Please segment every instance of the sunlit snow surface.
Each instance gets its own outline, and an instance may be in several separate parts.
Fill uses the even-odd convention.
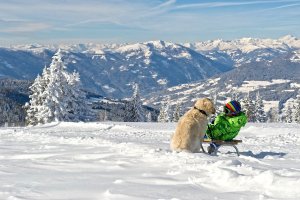
[[[141,199],[195,200],[206,199],[300,199],[300,125],[292,124],[248,124],[241,132],[237,139],[242,139],[243,143],[238,145],[241,154],[238,158],[232,147],[222,147],[217,156],[212,156],[202,153],[193,154],[185,153],[174,153],[169,150],[170,137],[175,128],[176,123],[119,123],[108,122],[104,123],[70,123],[50,124],[38,127],[16,128],[0,128],[0,200],[34,200],[38,199],[45,200],[91,200],[124,199],[128,200]]]

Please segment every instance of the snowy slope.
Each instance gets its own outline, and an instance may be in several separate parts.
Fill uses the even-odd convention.
[[[0,128],[0,199],[7,200],[47,200],[69,199],[76,200],[117,199],[170,199],[174,200],[207,199],[291,199],[295,200],[300,198],[299,186],[300,182],[300,126],[295,124],[248,124],[241,132],[238,138],[244,141],[238,146],[242,155],[238,157],[233,152],[233,148],[227,147],[221,148],[218,156],[212,156],[205,154],[172,153],[169,149],[169,141],[176,124],[170,123],[163,124],[157,123],[66,123],[45,125],[40,127],[18,128]]]

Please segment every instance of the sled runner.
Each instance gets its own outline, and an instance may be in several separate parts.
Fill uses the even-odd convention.
[[[213,155],[217,155],[217,153],[218,149],[222,146],[231,146],[235,149],[238,156],[240,155],[239,151],[236,145],[242,142],[242,140],[229,140],[231,141],[217,140],[205,139],[204,138],[203,143],[209,143],[208,150],[208,152],[207,153]],[[206,153],[203,147],[201,143],[201,149]]]

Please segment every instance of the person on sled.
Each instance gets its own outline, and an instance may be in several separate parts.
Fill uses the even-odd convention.
[[[211,124],[208,124],[208,127],[206,133],[207,137],[213,140],[218,140],[229,141],[234,139],[238,134],[240,130],[247,122],[247,117],[243,111],[242,112],[241,106],[239,102],[235,100],[233,100],[225,104],[223,113],[219,114]],[[212,153],[215,149],[214,148],[218,146],[215,144],[211,144],[208,148],[208,153]]]

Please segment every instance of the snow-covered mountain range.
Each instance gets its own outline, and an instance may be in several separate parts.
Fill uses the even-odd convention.
[[[246,63],[265,61],[271,61],[278,56],[291,54],[294,55],[290,57],[291,61],[298,62],[300,61],[300,40],[290,35],[289,35],[276,39],[264,39],[244,38],[236,40],[228,41],[220,40],[212,40],[203,42],[189,43],[184,44],[184,45],[201,53],[212,59],[223,63],[227,65],[233,65],[237,67],[241,66]]]
[[[32,80],[41,72],[45,65],[48,66],[55,51],[59,48],[65,52],[65,61],[70,71],[76,70],[80,73],[82,82],[85,89],[107,97],[122,98],[132,96],[132,83],[137,82],[140,86],[142,96],[148,99],[147,103],[154,105],[161,101],[163,97],[179,99],[187,103],[202,95],[212,95],[211,90],[220,95],[227,94],[235,89],[246,94],[249,90],[258,91],[267,100],[284,102],[288,99],[296,96],[300,83],[300,40],[290,35],[277,39],[262,39],[244,38],[230,41],[218,40],[192,43],[178,44],[162,41],[154,41],[132,44],[89,44],[67,45],[31,45],[4,47],[0,48],[0,77]]]
[[[135,82],[139,84],[143,94],[145,94],[173,86],[194,81],[203,80],[217,74],[222,73],[231,69],[231,67],[217,62],[191,49],[181,45],[160,41],[151,41],[147,42],[134,44],[102,46],[93,45],[61,46],[65,53],[64,59],[69,70],[77,70],[80,74],[84,87],[88,90],[99,93],[104,96],[118,98],[129,97],[132,93],[131,85]],[[0,48],[0,75],[20,79],[33,79],[41,72],[43,67],[51,61],[51,57],[55,51],[55,47],[29,46],[22,47]]]
[[[238,40],[230,41],[217,40],[185,45],[203,54],[210,58],[226,65],[233,66],[233,70],[212,77],[206,80],[172,87],[160,92],[146,96],[147,103],[159,106],[160,102],[167,101],[174,105],[180,102],[184,107],[191,106],[196,99],[200,97],[207,96],[213,98],[217,97],[222,104],[236,92],[241,98],[249,93],[253,100],[258,92],[263,98],[267,108],[279,106],[281,109],[287,101],[293,101],[299,92],[300,86],[300,40],[291,36],[286,36],[277,40],[265,39],[256,39],[246,38]]]

